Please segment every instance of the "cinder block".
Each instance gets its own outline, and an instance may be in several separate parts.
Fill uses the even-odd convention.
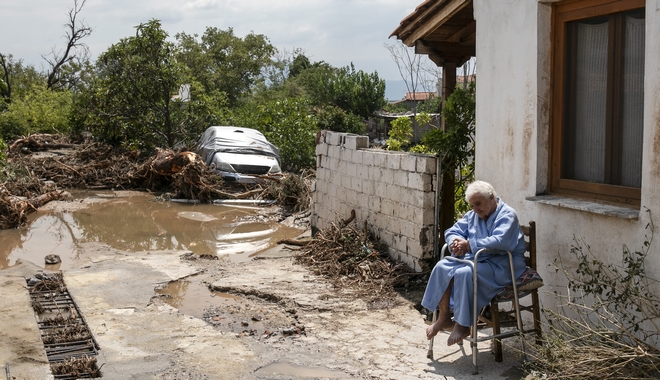
[[[419,237],[419,230],[420,232],[422,226],[407,220],[401,220],[400,223],[400,228],[401,232],[400,233],[408,238],[414,239]]]
[[[352,185],[351,182],[351,180],[352,178],[346,175],[342,174],[341,175],[341,186],[346,189],[350,189]]]
[[[435,200],[437,195],[435,192],[425,192],[423,196],[423,209],[432,208],[435,206],[436,202]]]
[[[382,213],[378,213],[373,219],[374,221],[374,225],[382,229],[384,233],[387,232],[388,222],[388,216]]]
[[[353,177],[357,177],[357,171],[358,165],[349,161],[345,163],[346,167],[346,174],[349,176]]]
[[[401,169],[401,158],[403,154],[396,152],[389,152],[386,157],[386,166],[388,169],[399,170]]]
[[[385,199],[389,198],[388,191],[388,185],[379,181],[375,181],[374,183],[374,187],[375,189],[374,194],[379,197]]]
[[[335,145],[329,145],[327,155],[335,159],[339,159],[340,155],[340,147]]]
[[[395,235],[401,234],[401,221],[399,218],[393,217],[389,217],[388,220],[387,230],[393,234],[397,234]]]
[[[410,172],[408,175],[408,187],[416,190],[427,191],[432,191],[432,175],[425,173]]]
[[[367,148],[369,144],[369,140],[367,136],[351,135],[346,135],[345,140],[345,147],[348,149],[356,150],[357,149],[362,149]]]
[[[336,198],[337,194],[337,186],[333,184],[329,183],[327,186],[327,194],[331,197]]]
[[[391,200],[383,198],[382,200],[381,198],[381,212],[385,215],[391,216],[396,214],[397,208],[397,204]]]
[[[339,164],[339,159],[335,157],[331,157],[329,154],[327,161],[327,165],[325,165],[326,168],[333,172],[335,172],[338,170]]]
[[[326,135],[326,142],[330,145],[335,146],[339,146],[341,137],[342,134],[338,132],[328,131]]]
[[[362,193],[362,185],[364,180],[360,178],[354,177],[353,177],[351,181],[351,189],[359,193]]]
[[[381,170],[381,176],[380,181],[386,184],[393,184],[394,182],[394,178],[395,172],[400,172],[390,169],[384,168],[382,169]],[[375,182],[379,179],[374,178]]]
[[[427,157],[423,156],[416,156],[417,162],[417,172],[431,174],[436,174],[436,164],[438,159],[436,157],[432,156]]]
[[[328,145],[324,143],[322,143],[316,145],[316,155],[327,155],[328,149]]]
[[[393,247],[402,252],[406,253],[407,251],[407,237],[401,235],[397,235],[395,234],[393,238]]]
[[[343,161],[348,162],[352,162],[352,154],[354,150],[348,149],[344,146],[341,146],[340,149],[340,154],[339,158]]]
[[[350,164],[346,161],[340,159],[338,162],[337,172],[340,174],[345,175],[347,172],[347,165]]]
[[[408,189],[402,196],[402,201],[407,204],[413,207],[420,208],[424,208],[424,199],[425,193],[421,191],[412,189]]]
[[[316,136],[315,145],[324,144],[327,142],[325,140],[328,130],[322,130],[317,132]]]
[[[413,257],[418,260],[423,258],[425,255],[425,251],[423,247],[421,246],[419,241],[414,239],[408,239],[407,244],[408,242],[407,253],[408,255]]]
[[[357,204],[360,208],[361,209],[368,209],[369,200],[369,196],[366,194],[359,192],[357,192]]]
[[[388,153],[378,151],[380,152],[374,152],[373,159],[374,157],[373,165],[378,167],[385,168],[387,165],[387,161]]]
[[[372,150],[367,150],[365,151],[355,151],[357,152],[361,152],[362,154],[362,163],[366,165],[375,166],[376,152]]]
[[[366,180],[370,180],[369,175],[369,166],[358,164],[356,164],[356,177]]]
[[[345,202],[351,206],[352,207],[356,207],[354,206],[358,205],[357,196],[357,192],[349,189],[347,189],[346,192],[346,197]]]
[[[405,154],[403,155],[402,155],[400,159],[401,169],[404,170],[411,172],[415,172],[416,170],[417,157],[415,155]]]
[[[361,182],[362,192],[367,195],[371,196],[375,194],[375,187],[374,182],[366,179],[362,179]]]
[[[369,174],[368,175],[368,179],[376,182],[380,182],[381,180],[381,174],[382,168],[377,166],[369,166],[367,169]]]
[[[393,170],[392,168],[393,176],[393,184],[399,186],[406,188],[408,188],[408,176],[409,172],[402,170]]]
[[[381,213],[381,198],[379,197],[373,196],[369,196],[368,199],[368,206],[371,211],[377,213]]]
[[[351,162],[352,162],[358,165],[362,165],[363,163],[364,152],[361,150],[353,150],[352,153],[352,157]]]

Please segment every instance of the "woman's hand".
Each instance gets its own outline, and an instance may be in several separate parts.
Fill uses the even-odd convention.
[[[452,242],[450,246],[450,250],[454,256],[460,257],[464,255],[468,252],[470,252],[470,246],[468,241],[464,239],[460,238],[455,238]]]

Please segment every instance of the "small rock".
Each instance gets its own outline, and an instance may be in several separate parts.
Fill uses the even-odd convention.
[[[46,264],[56,264],[61,263],[61,259],[59,255],[53,254],[48,254],[50,255],[46,255],[44,259]]]

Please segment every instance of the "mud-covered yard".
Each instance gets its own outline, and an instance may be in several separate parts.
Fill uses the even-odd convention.
[[[435,360],[426,359],[427,345],[424,335],[426,324],[424,317],[415,307],[420,297],[419,286],[413,286],[410,292],[403,291],[384,305],[374,306],[373,302],[359,297],[360,289],[337,289],[323,276],[313,274],[308,267],[296,263],[292,257],[300,247],[281,244],[244,262],[205,259],[184,251],[122,251],[97,242],[82,243],[81,260],[63,272],[64,280],[85,318],[100,348],[98,358],[103,378],[112,379],[303,379],[311,378],[368,379],[521,378],[521,373],[512,367],[518,364],[516,352],[511,349],[505,351],[505,363],[495,363],[485,344],[480,355],[481,375],[471,376],[471,359],[456,347],[447,348],[441,340],[435,344]],[[26,262],[0,271],[3,294],[3,312],[0,317],[6,333],[0,339],[0,351],[14,379],[48,379],[50,371],[37,330],[24,281],[41,268]],[[181,279],[200,282],[220,295],[231,296],[226,304],[208,308],[199,316],[183,313],[169,304],[167,295],[161,292],[167,285]],[[46,207],[60,209],[86,207],[84,201],[53,201]]]
[[[505,345],[504,363],[495,363],[487,343],[480,344],[480,375],[473,375],[469,348],[447,347],[441,336],[436,340],[433,359],[427,359],[426,316],[418,309],[426,277],[398,270],[364,240],[358,242],[358,254],[348,255],[341,250],[356,242],[351,233],[359,234],[363,226],[356,226],[345,237],[343,230],[316,240],[339,241],[343,248],[309,244],[271,244],[269,248],[243,260],[225,260],[194,250],[196,236],[188,231],[186,237],[175,236],[178,243],[185,242],[189,249],[139,244],[119,246],[94,238],[76,240],[74,257],[61,267],[46,266],[45,273],[59,271],[98,347],[96,363],[104,379],[520,379],[523,375],[517,367],[521,360],[516,349]],[[23,155],[13,163],[30,167],[31,177],[4,188],[4,205],[19,205],[18,212],[25,213],[33,208],[15,193],[26,190],[28,200],[57,185],[57,178],[72,187],[110,191],[113,198],[129,197],[136,193],[108,189],[134,186],[142,187],[164,203],[174,194],[196,197],[235,197],[224,189],[218,191],[214,181],[196,182],[204,169],[181,174],[168,184],[150,171],[154,162],[133,162],[130,156],[91,154],[104,148],[87,144],[85,149],[76,148],[74,159],[67,145],[62,151]],[[37,315],[25,282],[45,269],[38,261],[18,260],[0,271],[0,284],[3,296],[0,300],[0,358],[10,379],[53,379],[37,323]],[[258,218],[284,225],[304,237],[310,234],[304,211],[279,206],[266,207]],[[98,199],[60,196],[40,207],[38,212],[73,213],[84,209],[91,219],[108,217],[97,212]],[[124,225],[119,217],[115,234],[123,241],[133,232],[137,237],[163,234],[164,238],[172,240],[166,231]],[[239,196],[261,197],[268,192],[263,189],[243,189]],[[24,214],[15,214],[23,228],[31,222]],[[190,302],[193,287],[202,299]],[[284,191],[270,193],[282,203]],[[353,271],[337,261],[337,257],[352,265]],[[153,218],[156,212],[147,210],[141,213]],[[311,253],[307,259],[301,260],[301,252]],[[351,226],[349,217],[345,227]]]

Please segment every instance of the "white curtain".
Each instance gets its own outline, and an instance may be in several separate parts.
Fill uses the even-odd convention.
[[[624,20],[625,27],[624,46],[622,110],[622,162],[621,185],[641,188],[642,145],[643,132],[644,74],[645,34],[645,20],[626,16]]]
[[[575,85],[576,95],[574,132],[572,134],[575,140],[575,162],[564,164],[573,165],[572,178],[582,181],[603,183],[605,179],[605,148],[607,85],[608,26],[607,19],[603,23],[597,24],[577,22],[576,80]]]

